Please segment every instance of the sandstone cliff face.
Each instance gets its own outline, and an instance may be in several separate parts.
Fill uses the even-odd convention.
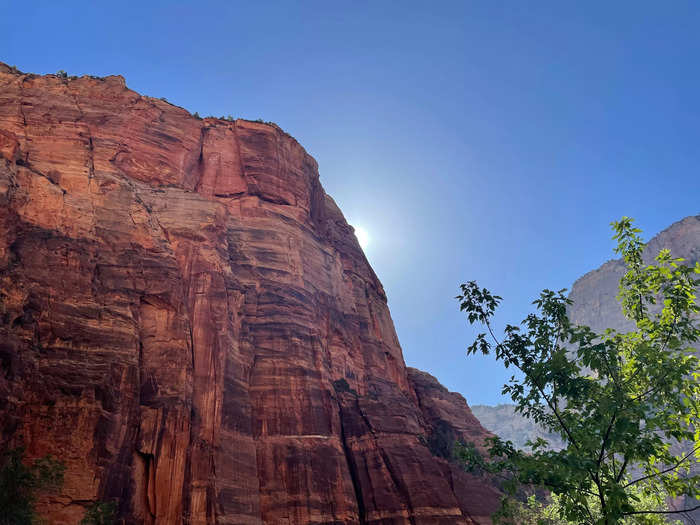
[[[20,74],[0,64],[0,437],[5,445],[25,443],[31,458],[52,453],[68,466],[63,490],[42,500],[40,510],[50,523],[75,525],[93,500],[117,500],[122,523],[173,524],[299,524],[303,523],[460,524],[484,522],[497,505],[497,492],[434,455],[424,443],[441,428],[478,442],[486,435],[463,401],[444,393],[433,379],[405,367],[383,291],[342,214],[320,185],[316,163],[295,140],[273,125],[245,121],[197,120],[182,108],[129,91],[121,77],[67,79]]]

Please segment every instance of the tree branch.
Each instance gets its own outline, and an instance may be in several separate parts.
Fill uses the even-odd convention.
[[[543,389],[541,388],[535,382],[535,386],[540,393],[550,409],[556,417],[558,422],[567,435],[571,443],[580,451],[581,449],[577,441],[573,437],[570,431],[563,421],[558,411],[547,396]],[[496,338],[488,321],[484,322],[492,337],[499,347],[500,343],[497,338]],[[514,366],[523,373],[527,377],[528,375],[519,364],[514,363]]]
[[[616,420],[617,414],[617,407],[611,419],[606,431],[601,448],[597,461],[597,469],[600,470],[601,463],[603,459],[606,446],[613,426]]]
[[[676,514],[690,512],[700,509],[700,505],[691,508],[678,510],[656,511],[649,510],[647,511],[636,511],[626,512],[622,514],[627,515],[650,514]]]
[[[679,467],[682,463],[686,461],[698,450],[700,450],[700,446],[696,446],[687,454],[672,466],[662,471],[642,477],[630,482],[623,486],[623,489],[637,483],[672,471]]]
[[[629,461],[628,457],[625,454],[623,463],[618,474],[616,478],[616,483],[620,482],[623,476]]]

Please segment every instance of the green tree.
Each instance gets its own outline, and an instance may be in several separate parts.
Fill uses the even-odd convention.
[[[79,525],[112,525],[115,521],[117,507],[114,502],[108,502],[98,501],[89,506],[86,510],[86,513]]]
[[[524,501],[509,500],[505,512],[500,512],[505,517],[504,521],[519,525],[568,525],[572,523],[561,518],[562,510],[562,498],[555,495],[551,497],[551,501],[547,502],[539,501],[533,493]],[[663,513],[640,516],[631,516],[621,520],[621,525],[636,525],[640,523],[647,525],[682,525],[681,521],[673,520],[669,521]],[[640,507],[660,511],[667,511],[668,507],[663,497],[655,494],[645,494],[636,489],[634,493]],[[599,502],[593,497],[588,495],[588,504],[595,516],[599,516]]]
[[[688,473],[691,463],[700,458],[700,368],[693,348],[700,336],[697,324],[698,306],[695,299],[700,263],[690,268],[663,249],[651,265],[642,261],[643,242],[629,217],[613,223],[617,248],[628,268],[621,281],[619,297],[624,314],[636,323],[636,330],[624,334],[611,330],[596,335],[588,327],[573,325],[567,316],[568,301],[564,291],[544,290],[534,303],[536,309],[518,326],[506,325],[502,338],[497,337],[493,324],[494,312],[502,299],[472,282],[461,285],[460,304],[470,323],[481,323],[486,329],[468,349],[468,354],[492,354],[507,367],[518,371],[502,389],[516,403],[516,410],[551,432],[559,434],[567,444],[563,450],[551,451],[544,440],[538,439],[528,454],[497,438],[490,440],[488,461],[466,446],[457,451],[469,469],[481,469],[501,476],[505,491],[513,495],[521,485],[542,486],[557,498],[559,517],[570,522],[605,525],[627,522],[650,523],[649,517],[676,512],[647,505],[647,499],[656,495],[700,497],[700,476]],[[671,444],[684,442],[686,453],[673,454]]]
[[[43,491],[57,490],[62,485],[65,469],[64,465],[49,455],[36,460],[28,466],[23,460],[24,452],[24,447],[12,448],[2,453],[0,457],[0,525],[30,525],[39,521],[34,508],[37,494]]]

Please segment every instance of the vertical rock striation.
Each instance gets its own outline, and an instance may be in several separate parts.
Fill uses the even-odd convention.
[[[129,91],[121,77],[70,79],[22,74],[0,64],[0,435],[5,445],[26,444],[30,457],[52,453],[68,466],[62,491],[42,499],[39,511],[53,524],[76,524],[92,501],[117,500],[121,522],[155,524],[468,524],[485,521],[497,504],[497,492],[430,452],[425,439],[439,431],[479,442],[488,434],[471,415],[464,400],[446,392],[433,378],[405,367],[382,287],[338,208],[320,185],[316,163],[295,140],[273,125],[240,120],[195,119],[186,110]]]

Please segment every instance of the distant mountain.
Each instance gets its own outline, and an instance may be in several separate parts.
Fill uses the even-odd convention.
[[[517,448],[527,448],[525,443],[541,438],[547,440],[556,451],[564,447],[564,443],[559,436],[546,432],[532,421],[515,412],[515,405],[509,404],[500,404],[496,406],[484,405],[471,405],[472,412],[482,424],[486,428],[502,438],[513,442]]]

